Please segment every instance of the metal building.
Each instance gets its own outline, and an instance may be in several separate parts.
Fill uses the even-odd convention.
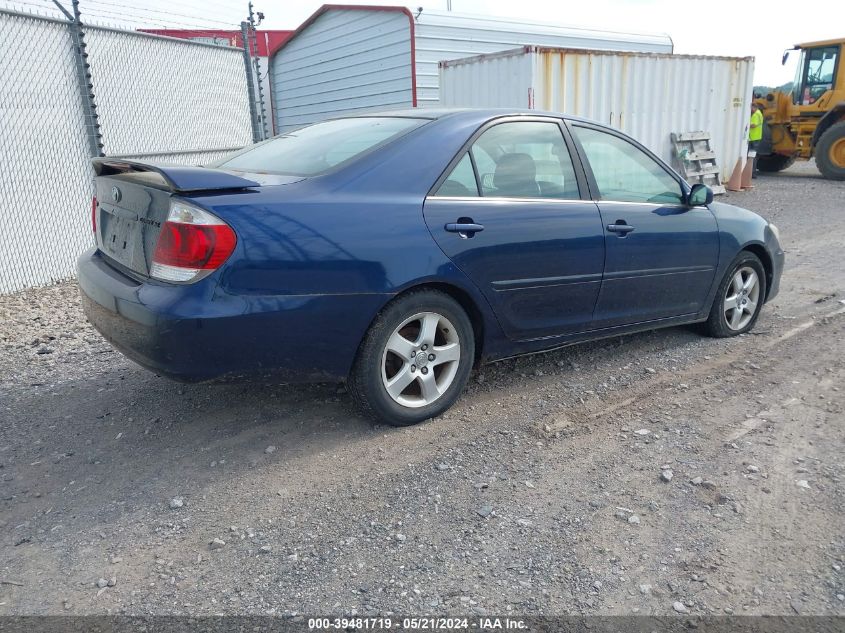
[[[324,5],[302,24],[271,58],[270,69],[276,128],[279,132],[349,112],[362,110],[437,106],[439,102],[438,62],[480,54],[501,51],[528,44],[609,50],[672,53],[673,45],[670,36],[611,32],[535,23],[504,18],[471,16],[426,9],[413,11],[405,7]]]
[[[518,49],[440,63],[441,105],[448,107],[509,107],[554,111],[596,120],[630,134],[668,162],[674,160],[670,134],[697,131],[709,131],[723,179],[727,179],[738,159],[744,158],[747,148],[747,125],[752,94],[754,58],[595,51],[528,46]]]

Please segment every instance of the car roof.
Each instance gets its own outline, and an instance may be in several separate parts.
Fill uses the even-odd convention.
[[[413,118],[435,120],[446,118],[461,118],[469,120],[476,120],[480,123],[490,119],[508,116],[545,116],[583,122],[596,123],[595,121],[558,112],[528,109],[510,108],[412,108],[408,109],[363,112],[346,115],[339,118],[390,117]]]

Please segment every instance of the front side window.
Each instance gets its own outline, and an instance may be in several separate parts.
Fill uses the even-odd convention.
[[[249,148],[239,154],[212,165],[221,168],[257,172],[277,173],[299,176],[315,176],[390,141],[425,123],[423,119],[391,117],[359,117],[323,122],[284,134]]]
[[[651,157],[629,142],[612,134],[589,128],[575,126],[575,133],[581,143],[598,186],[600,199],[613,201],[634,202],[646,202],[664,204],[682,204],[682,196],[679,182]]]
[[[802,85],[803,83],[803,74],[806,63],[806,50],[801,50],[799,58],[796,67],[791,91],[793,103],[797,105],[801,103],[801,99],[803,91]]]
[[[559,126],[552,122],[504,122],[484,132],[472,146],[471,151],[478,173],[481,195],[487,197],[578,199],[579,193],[573,165]]]

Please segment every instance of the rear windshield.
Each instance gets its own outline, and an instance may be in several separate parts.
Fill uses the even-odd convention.
[[[327,121],[290,132],[259,144],[213,166],[222,168],[247,171],[277,173],[301,176],[313,176],[329,170],[335,166],[352,159],[409,131],[427,122],[421,119],[389,117],[363,117]]]

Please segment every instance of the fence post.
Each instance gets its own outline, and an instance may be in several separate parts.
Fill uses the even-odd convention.
[[[98,117],[90,67],[80,17],[79,0],[72,0],[72,15],[67,12],[57,0],[53,0],[69,20],[68,24],[73,46],[73,51],[83,112],[86,120],[86,136],[88,141],[91,158],[104,156],[101,130]]]
[[[257,84],[258,112],[262,136],[262,140],[268,138],[267,112],[264,99],[260,68],[260,55],[258,54],[257,33],[253,10],[253,5],[250,0],[248,7],[249,7],[249,16],[250,30],[252,42],[252,51],[254,52],[255,80]],[[259,23],[263,18],[263,14],[259,13]]]
[[[253,76],[253,71],[250,53],[250,46],[248,34],[249,23],[242,20],[241,25],[242,40],[248,93],[251,122],[253,137],[253,142],[256,143],[261,140],[257,111],[255,90]]]

